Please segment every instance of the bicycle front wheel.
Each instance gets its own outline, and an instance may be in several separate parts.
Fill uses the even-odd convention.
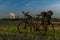
[[[29,26],[31,26],[27,23],[23,22],[22,24],[22,22],[18,24],[17,28],[19,33],[25,32],[29,31]]]

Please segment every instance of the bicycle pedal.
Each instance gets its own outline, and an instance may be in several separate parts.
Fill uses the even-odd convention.
[[[35,31],[40,31],[40,29],[36,28]]]
[[[26,29],[26,27],[23,28]]]

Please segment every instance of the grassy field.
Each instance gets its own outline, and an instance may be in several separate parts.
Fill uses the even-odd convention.
[[[9,20],[7,21],[5,20],[5,21],[0,21],[0,40],[53,40],[54,39],[54,36],[57,40],[60,40],[60,25],[55,26],[55,32],[51,30],[51,27],[48,27],[49,30],[48,30],[48,32],[44,32],[44,30],[41,30],[41,33],[39,32],[34,31],[33,28],[32,31],[30,32],[30,30],[29,30],[30,28],[24,29],[22,30],[23,33],[19,33],[17,29],[17,26],[19,22],[21,22],[21,21],[9,21]],[[58,22],[57,23],[58,23]],[[54,34],[55,34],[55,35]],[[48,37],[48,38],[47,37]],[[47,38],[47,39],[46,38]]]
[[[60,29],[58,28],[59,30],[57,30],[57,27],[55,28],[55,32],[53,32],[52,30],[48,30],[48,32],[46,33],[44,32],[44,30],[41,30],[42,34],[38,32],[36,32],[32,29],[32,32],[30,32],[29,28],[27,28],[26,30],[24,28],[23,31],[22,31],[23,33],[20,33],[18,32],[17,27],[13,26],[8,27],[8,26],[2,26],[0,27],[0,40],[39,40],[42,39],[43,40],[46,39],[46,37],[48,37],[48,40],[53,40],[54,37],[54,33],[56,37],[56,39],[60,39]],[[45,33],[45,34],[44,33]]]

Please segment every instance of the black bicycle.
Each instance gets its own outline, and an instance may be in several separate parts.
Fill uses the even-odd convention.
[[[35,24],[33,20],[32,21],[32,16],[28,15],[29,12],[25,13],[23,10],[22,14],[23,13],[25,18],[23,19],[25,20],[23,20],[19,23],[17,28],[20,33],[21,31],[21,29],[27,29],[25,28],[30,27],[30,30],[32,30],[32,28],[37,31],[38,30],[42,29],[40,28],[43,27],[46,32],[47,30],[47,29],[49,26],[52,27],[52,28],[54,32],[54,25],[51,23],[48,24],[50,25],[46,24],[47,22],[48,21],[39,22],[39,18],[40,20],[39,16],[41,15],[37,15],[37,20],[36,18],[37,22]],[[43,11],[42,15],[44,13]]]
[[[34,23],[33,19],[32,21],[32,15],[31,17],[28,13],[30,12],[24,13],[26,12],[21,12],[23,13],[25,18],[18,24],[17,28],[19,33],[22,33],[22,30],[24,30],[28,29],[29,26],[31,32],[33,28],[35,32],[36,31],[39,31],[41,34],[40,30],[41,32],[41,27],[45,28],[44,29],[45,34],[44,32],[43,34],[45,35],[47,33],[48,29],[48,27],[52,27],[53,31],[54,32],[55,32],[54,28],[54,24],[53,26],[52,21],[49,25],[46,20],[45,22],[44,20],[44,24],[43,22],[39,22],[38,20],[40,19],[39,16],[41,15],[37,15],[37,19],[37,23]],[[53,37],[54,37],[55,40],[55,33]]]

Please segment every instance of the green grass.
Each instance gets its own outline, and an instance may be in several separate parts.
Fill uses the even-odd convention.
[[[12,27],[14,26],[10,27],[0,27],[0,32],[6,33],[4,32],[15,33],[19,33],[17,29],[17,27]],[[24,34],[25,32],[35,34],[40,32],[35,32],[32,28],[32,32],[30,32],[30,28],[26,28],[28,29],[21,29],[21,30]],[[53,33],[57,35],[58,36],[60,36],[60,31],[59,33],[60,30],[55,30],[55,32],[51,31],[53,30],[48,30],[47,34],[48,32],[48,36],[49,34],[53,34]],[[41,30],[41,32],[44,32],[44,30]]]
[[[17,27],[12,27],[14,26],[9,27],[7,26],[5,27],[0,27],[0,32],[4,34],[1,35],[7,35],[8,33],[12,33],[10,35],[17,35],[17,34],[21,36],[22,37],[20,33],[18,32]],[[21,34],[25,35],[23,34],[29,35],[31,33],[31,36],[27,38],[25,37],[21,38],[22,40],[26,40],[24,39],[28,40],[32,40],[35,39],[35,38],[40,36],[41,34],[39,32],[35,32],[32,28],[32,33],[31,31],[30,33],[30,28],[25,29],[27,30],[23,29],[20,30],[24,33]],[[51,31],[53,30],[47,30],[49,31],[45,34],[48,36],[48,40],[51,40],[52,37],[49,35],[54,35],[55,33],[56,37],[60,37],[60,31],[59,33],[60,30],[55,30],[55,32]],[[44,32],[44,30],[41,30],[41,32]],[[26,32],[27,32],[27,33],[26,34]],[[15,34],[13,34],[13,33],[14,33]],[[33,38],[34,39],[32,39],[32,38]]]
[[[17,32],[17,28],[15,27],[0,27],[0,32],[4,32],[2,33],[7,32],[14,32],[12,33]]]

